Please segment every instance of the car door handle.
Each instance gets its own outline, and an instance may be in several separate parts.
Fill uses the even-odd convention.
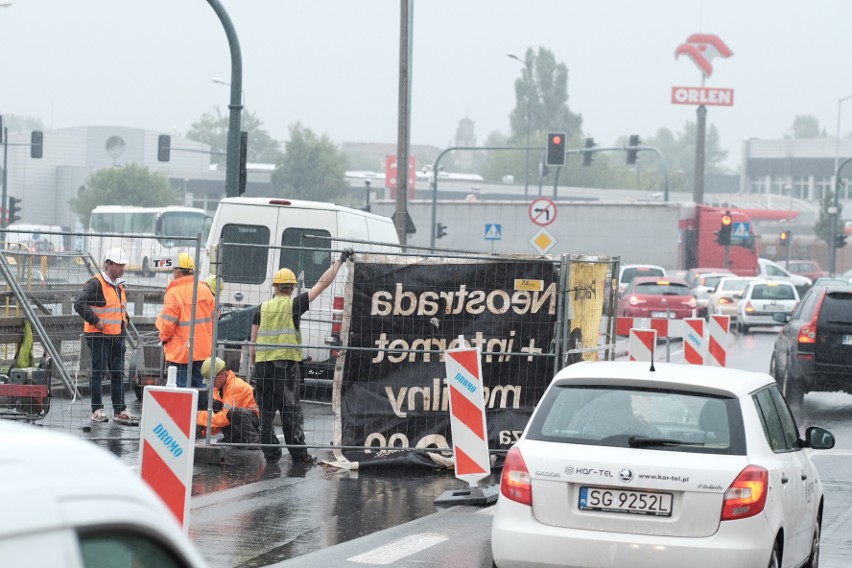
[[[781,481],[782,484],[784,484],[788,483],[789,479],[788,478],[785,474],[782,474]]]
[[[806,480],[808,479],[808,474],[803,471],[801,474],[801,480],[805,481]]]

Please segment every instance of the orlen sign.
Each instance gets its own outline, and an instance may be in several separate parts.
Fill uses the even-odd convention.
[[[734,98],[734,90],[727,88],[684,87],[676,86],[672,88],[671,100],[672,104],[704,105],[727,106],[733,106]]]

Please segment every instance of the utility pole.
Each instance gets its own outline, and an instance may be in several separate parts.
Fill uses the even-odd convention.
[[[393,219],[399,239],[401,245],[406,245],[409,222],[407,207],[408,203],[408,185],[410,126],[410,112],[411,94],[410,90],[411,72],[411,35],[413,12],[413,4],[411,0],[400,0],[400,31],[399,64],[398,130],[397,151],[397,187],[396,208]]]

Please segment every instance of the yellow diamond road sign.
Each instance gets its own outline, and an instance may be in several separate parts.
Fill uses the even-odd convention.
[[[541,254],[545,254],[557,243],[556,239],[544,228],[542,228],[535,233],[529,242],[533,247],[537,251]]]

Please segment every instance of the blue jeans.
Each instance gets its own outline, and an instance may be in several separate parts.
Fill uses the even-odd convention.
[[[198,402],[198,409],[207,410],[207,394],[208,388],[204,381],[201,371],[202,361],[194,361],[192,367],[192,377],[191,386],[198,389],[199,393]],[[188,372],[188,364],[173,363],[169,362],[167,366],[173,365],[177,368],[176,383],[178,387],[184,388],[188,386],[187,376]]]
[[[110,391],[114,415],[126,409],[124,393],[124,368],[125,340],[124,336],[92,335],[85,338],[91,354],[92,372],[90,380],[91,402],[92,412],[104,408],[102,400],[102,384],[105,377],[110,381]]]

